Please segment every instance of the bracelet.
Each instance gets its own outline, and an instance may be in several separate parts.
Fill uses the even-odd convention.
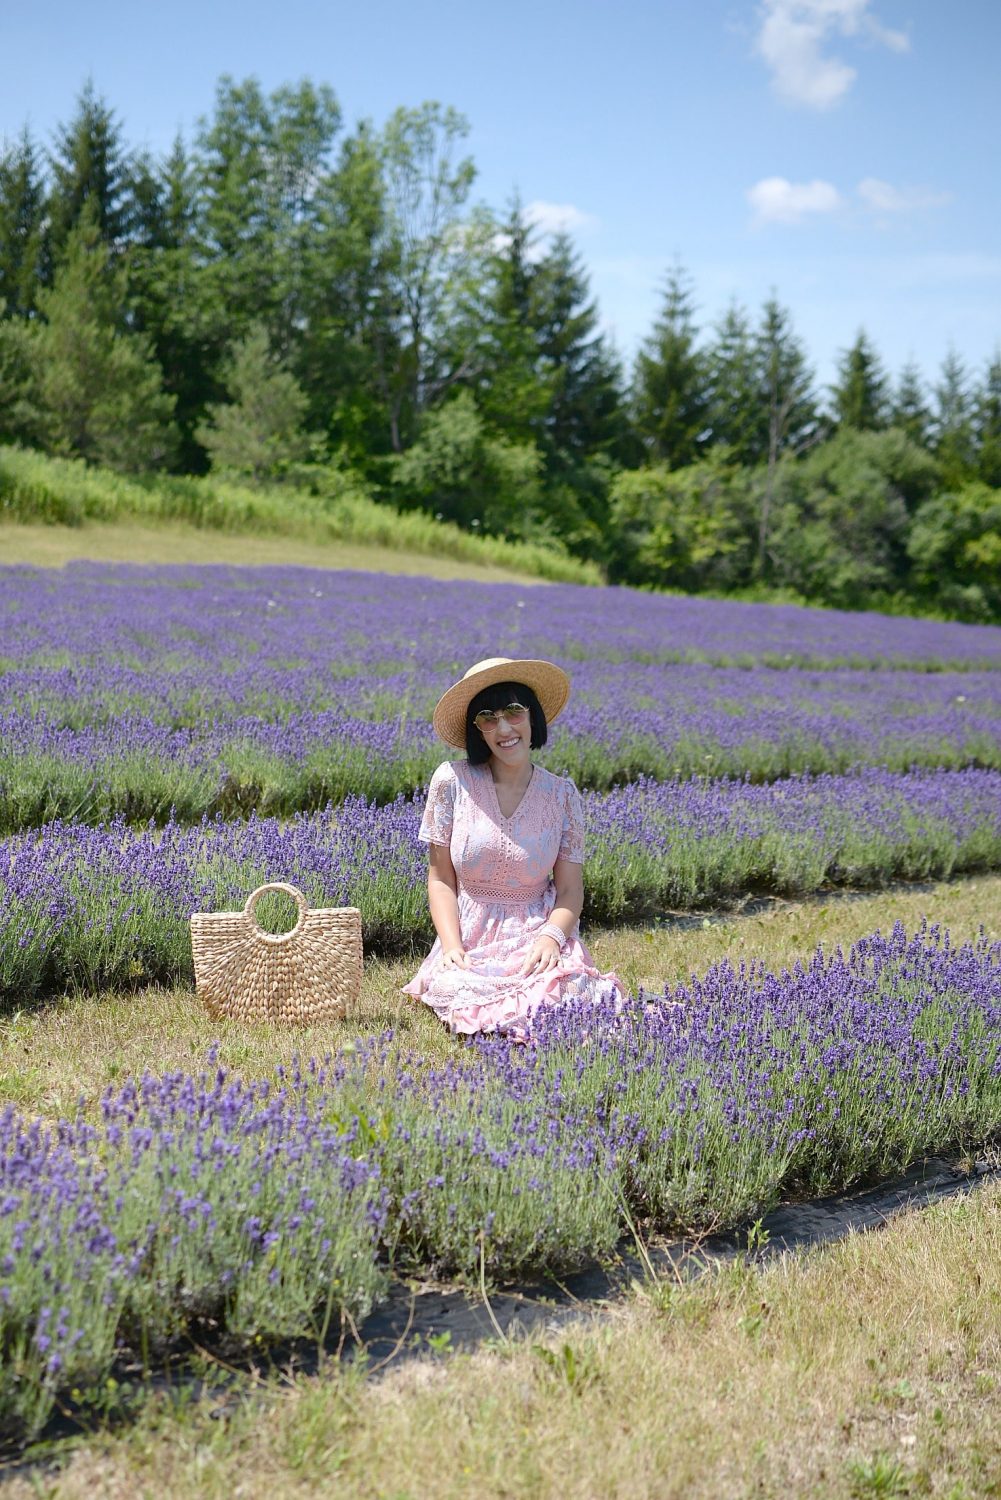
[[[561,952],[565,947],[568,941],[567,935],[557,924],[548,922],[539,929],[538,936],[546,936],[554,940],[558,945]]]

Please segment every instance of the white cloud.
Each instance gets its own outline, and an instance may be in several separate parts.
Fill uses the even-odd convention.
[[[524,211],[526,218],[544,234],[554,234],[560,232],[571,232],[596,228],[600,222],[596,217],[581,210],[571,204],[558,204],[540,200],[534,200],[527,205]]]
[[[870,177],[862,180],[858,185],[857,192],[864,205],[876,213],[883,215],[902,215],[929,208],[942,206],[950,201],[950,194],[921,187],[898,188],[882,180]]]
[[[844,199],[831,183],[817,179],[807,183],[793,183],[782,177],[769,177],[761,180],[749,189],[746,195],[755,215],[755,222],[759,224],[772,223],[796,224],[809,215],[832,213],[844,206]]]
[[[869,10],[870,0],[762,0],[760,28],[756,40],[756,49],[771,70],[775,91],[787,102],[824,110],[839,102],[857,77],[857,70],[825,49],[832,36],[864,37],[899,52],[909,50],[907,34],[884,27]]]

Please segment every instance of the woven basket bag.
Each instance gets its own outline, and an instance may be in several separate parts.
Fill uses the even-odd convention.
[[[344,1018],[358,998],[362,973],[361,913],[357,908],[309,909],[305,896],[293,885],[277,882],[262,885],[250,894],[242,911],[192,914],[190,924],[197,994],[213,1017],[303,1025]],[[296,925],[287,933],[276,935],[261,930],[255,915],[257,901],[267,891],[283,891],[295,900],[299,909]]]

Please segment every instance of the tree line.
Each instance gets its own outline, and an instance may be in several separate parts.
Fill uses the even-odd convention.
[[[658,316],[629,371],[603,332],[584,266],[567,234],[542,239],[517,199],[498,212],[471,199],[475,176],[463,116],[436,103],[398,109],[380,129],[365,121],[346,131],[334,92],[306,81],[265,93],[255,80],[219,79],[212,113],[162,158],[129,147],[113,110],[89,83],[47,148],[26,130],[0,154],[0,438],[128,471],[221,472],[319,490],[332,465],[359,474],[377,497],[502,536],[544,542],[601,563],[611,580],[695,591],[776,590],[845,607],[912,602],[971,619],[1001,619],[1001,354],[974,373],[950,350],[930,387],[912,362],[891,379],[864,329],[840,354],[834,385],[820,391],[789,312],[774,295],[753,313],[735,302],[711,329],[698,326],[693,280],[680,265],[667,269]]]

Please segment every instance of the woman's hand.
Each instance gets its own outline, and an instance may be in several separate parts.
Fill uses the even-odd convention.
[[[441,961],[441,968],[446,970],[451,969],[468,969],[469,961],[465,951],[461,944],[448,949],[443,953]]]
[[[526,977],[548,971],[557,966],[561,950],[556,940],[544,935],[536,939],[518,971],[519,976]]]

